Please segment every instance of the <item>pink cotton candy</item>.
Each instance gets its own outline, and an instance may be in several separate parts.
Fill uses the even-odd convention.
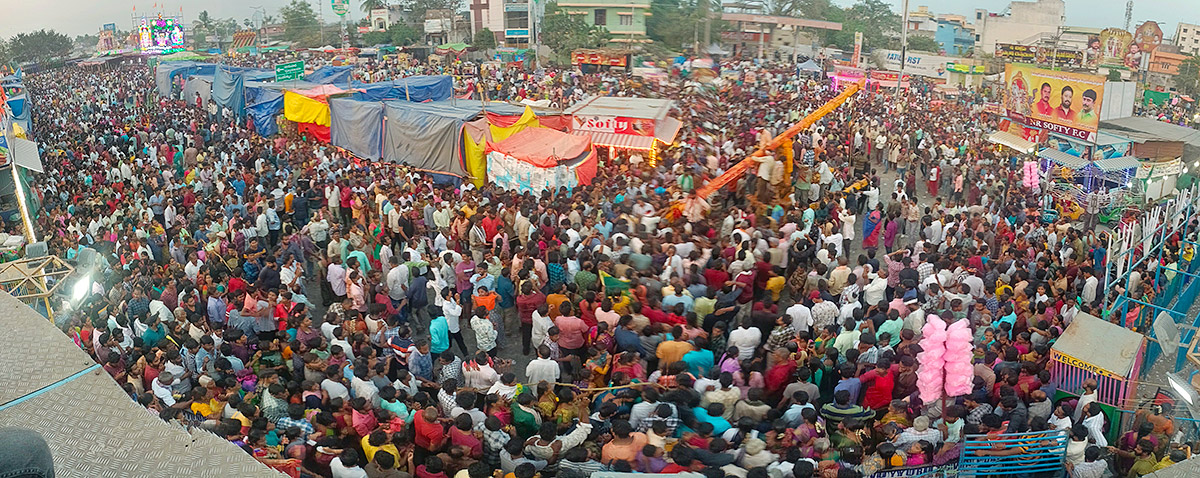
[[[943,362],[943,384],[946,395],[952,397],[969,394],[973,389],[972,344],[972,335],[965,321],[957,321],[949,326],[946,335],[941,358]]]
[[[945,385],[944,376],[944,365],[945,343],[947,339],[946,324],[941,318],[931,314],[922,330],[923,337],[919,343],[923,351],[916,356],[920,366],[917,372],[917,385],[920,396],[923,401],[929,402],[940,399]]]

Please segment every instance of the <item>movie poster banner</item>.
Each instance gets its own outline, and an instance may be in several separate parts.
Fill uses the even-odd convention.
[[[1094,141],[1098,126],[1105,79],[1100,76],[1049,70],[1026,65],[1008,64],[1005,69],[1004,107],[1009,117],[1026,125],[1086,141]]]
[[[1139,47],[1134,46],[1132,50],[1133,36],[1130,32],[1117,28],[1108,28],[1101,31],[1099,38],[1101,46],[1100,66],[1126,68],[1135,70],[1139,68],[1141,52]]]

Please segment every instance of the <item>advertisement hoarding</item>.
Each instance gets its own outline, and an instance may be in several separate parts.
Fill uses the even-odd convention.
[[[1049,65],[1053,56],[1054,66],[1080,68],[1085,62],[1085,56],[1083,51],[1067,49],[1057,49],[1026,45],[997,43],[996,56],[1012,62]]]
[[[1042,69],[1027,65],[1007,64],[1005,70],[1004,106],[1008,116],[1026,125],[1093,142],[1098,126],[1104,93],[1105,78],[1100,76]]]
[[[1109,28],[1101,31],[1099,38],[1101,51],[1098,65],[1106,67],[1124,68],[1136,70],[1140,64],[1141,50],[1131,51],[1133,35],[1127,31],[1117,28]]]

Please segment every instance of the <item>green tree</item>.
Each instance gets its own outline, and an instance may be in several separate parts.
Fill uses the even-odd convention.
[[[844,9],[833,9],[829,11],[829,16],[826,20],[842,23],[843,29],[830,35],[827,41],[841,49],[853,49],[854,45],[855,31],[863,31],[865,49],[886,47],[892,37],[898,36],[901,21],[900,16],[893,12],[889,4],[879,0],[860,0],[851,7]]]
[[[388,3],[384,0],[361,0],[360,7],[363,13],[369,14],[371,10],[379,8],[386,8]]]
[[[42,29],[37,31],[19,34],[13,37],[7,44],[6,51],[10,53],[11,60],[17,62],[44,62],[63,57],[69,54],[74,46],[71,38],[55,31]]]
[[[74,39],[74,43],[78,46],[88,47],[92,47],[96,46],[99,40],[99,35],[89,35],[77,35]]]
[[[484,28],[477,32],[472,41],[472,46],[481,50],[486,50],[494,48],[497,46],[494,33],[490,29]]]
[[[196,45],[198,46],[207,44],[206,37],[209,35],[215,35],[216,19],[211,17],[207,10],[203,10],[197,15],[197,19],[193,21],[193,30],[192,37]]]
[[[281,8],[280,12],[284,26],[284,40],[295,42],[302,47],[316,47],[320,41],[321,35],[321,26],[317,16],[308,2],[300,0],[292,0],[290,4]]]
[[[542,38],[545,44],[551,48],[560,59],[568,57],[572,51],[582,48],[597,48],[606,45],[611,38],[611,34],[604,28],[590,25],[579,15],[570,15],[564,10],[559,8],[556,2],[547,5],[544,19],[542,25]]]
[[[938,53],[941,51],[940,45],[932,38],[924,36],[920,36],[910,35],[907,39],[907,47],[909,51],[920,51]],[[896,41],[897,50],[899,46],[899,41]]]
[[[1180,93],[1194,97],[1200,94],[1200,56],[1191,55],[1184,59],[1181,63],[1178,69],[1178,74],[1175,78],[1175,84],[1177,89]]]
[[[1120,71],[1111,68],[1108,72],[1106,79],[1108,81],[1113,81],[1118,82],[1123,80]]]

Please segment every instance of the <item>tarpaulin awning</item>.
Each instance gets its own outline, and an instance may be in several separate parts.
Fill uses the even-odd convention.
[[[1194,100],[1193,98],[1188,95],[1180,95],[1180,98],[1183,100],[1187,102],[1193,102]]]
[[[44,170],[37,144],[36,142],[21,138],[11,138],[10,143],[10,153],[15,164],[24,168],[32,170],[44,174]]]
[[[607,146],[619,149],[626,149],[648,151],[653,148],[654,144],[655,138],[650,136],[645,136],[611,133],[603,133],[595,132],[577,131],[572,134],[583,136],[590,136],[593,144],[597,146]]]
[[[350,81],[352,66],[347,65],[345,66],[325,66],[320,68],[305,76],[305,80],[311,82],[324,84],[347,83]]]
[[[331,144],[348,150],[359,157],[377,161],[382,157],[381,146],[381,139],[384,111],[384,104],[379,102],[366,102],[358,101],[348,98],[334,98],[329,101],[331,117]]]
[[[1092,163],[1101,171],[1108,172],[1137,168],[1140,164],[1140,162],[1136,157],[1128,156],[1124,156],[1120,157],[1097,160]]]
[[[655,130],[655,138],[669,145],[674,142],[675,138],[682,126],[682,122],[680,120],[670,117],[664,119],[657,122]]]
[[[421,169],[462,177],[466,174],[460,154],[464,121],[479,114],[445,108],[439,108],[428,104],[403,101],[384,102],[385,116],[383,158],[390,162],[406,164]]]
[[[819,72],[823,69],[815,63],[812,59],[810,59],[802,63],[797,66],[797,71],[812,72]]]
[[[419,75],[402,78],[387,82],[368,83],[352,82],[352,89],[359,90],[354,95],[356,99],[373,101],[396,100],[403,100],[415,102],[423,102],[429,100],[437,101],[449,99],[453,93],[453,79],[447,75],[430,76]]]
[[[245,73],[234,71],[221,67],[215,72],[211,91],[211,97],[216,104],[233,110],[237,118],[243,118],[245,114],[245,102],[244,89]]]
[[[1038,153],[1039,158],[1046,159],[1062,166],[1073,170],[1077,170],[1081,169],[1087,165],[1088,161],[1080,157],[1063,152],[1053,148],[1045,148]]]
[[[329,106],[323,102],[305,96],[292,91],[285,91],[283,96],[284,100],[284,111],[286,119],[299,123],[314,123],[323,126],[330,126],[330,113]]]
[[[1004,131],[997,131],[989,135],[987,139],[990,143],[998,144],[1009,147],[1026,154],[1033,152],[1036,148],[1036,144],[1018,136]]]
[[[332,96],[348,92],[347,91],[331,84],[323,84],[313,88],[305,89],[290,90],[291,92],[324,102],[328,96]]]
[[[557,166],[560,160],[573,159],[590,150],[590,138],[565,133],[546,128],[535,127],[521,129],[504,140],[489,145],[489,151],[495,151],[539,167],[546,168]]]

